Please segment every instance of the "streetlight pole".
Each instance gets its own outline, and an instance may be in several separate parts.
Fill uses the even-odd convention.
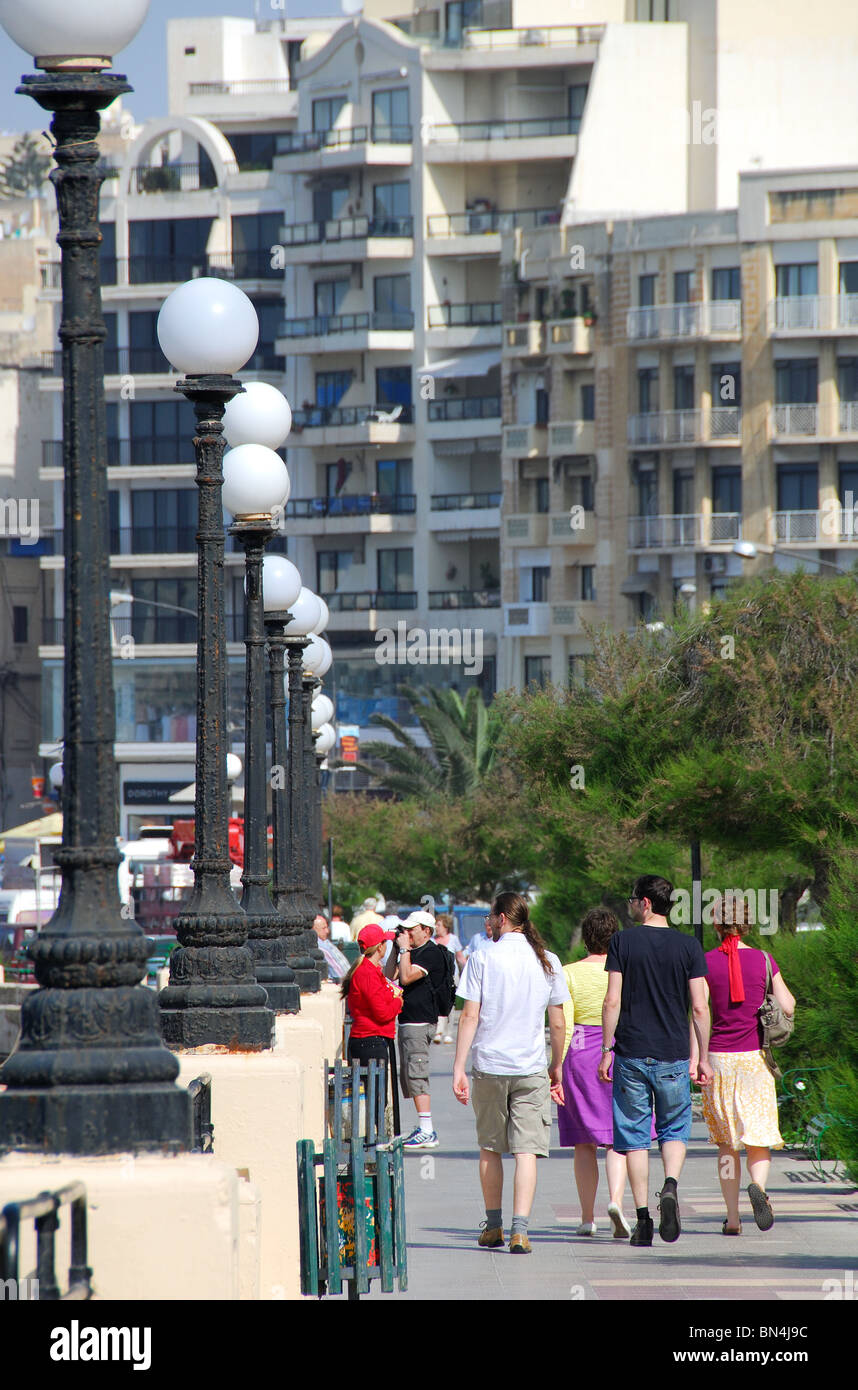
[[[114,748],[115,718],[109,615],[109,545],[103,319],[99,267],[98,196],[103,177],[97,168],[100,113],[130,87],[123,75],[99,71],[111,61],[80,57],[65,71],[75,51],[74,5],[64,5],[51,31],[23,5],[6,20],[13,38],[34,53],[57,32],[64,57],[39,59],[44,72],[24,79],[17,92],[32,96],[52,117],[62,285],[63,421],[65,603],[63,842],[55,856],[63,877],[59,908],[31,947],[39,988],[23,1003],[19,1044],[0,1072],[0,1148],[51,1153],[102,1154],[149,1149],[187,1150],[191,1142],[191,1114],[188,1093],[174,1084],[180,1067],[161,1040],[156,997],[141,985],[149,947],[141,929],[121,915],[117,878],[118,805]],[[142,20],[145,10],[111,51],[125,46]]]

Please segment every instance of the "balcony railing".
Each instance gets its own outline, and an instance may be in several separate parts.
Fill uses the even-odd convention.
[[[498,301],[432,305],[428,307],[428,328],[451,327],[472,327],[500,325],[502,321],[501,306]]]
[[[693,337],[726,333],[733,334],[741,331],[741,301],[724,300],[631,308],[627,312],[627,337],[637,340]]]
[[[193,465],[195,461],[191,436],[172,438],[162,436],[155,438],[145,438],[125,439],[107,438],[107,467]],[[59,468],[63,466],[63,442],[59,440],[45,440],[42,444],[42,467]]]
[[[100,261],[101,282],[103,286],[126,286],[150,284],[179,284],[191,279],[204,276],[241,280],[245,279],[282,278],[282,269],[273,269],[270,249],[261,250],[237,250],[231,253],[178,257],[156,256],[140,256],[115,260],[104,258]],[[58,289],[61,284],[59,262],[47,262],[41,266],[41,283],[43,289]]]
[[[741,410],[737,407],[718,407],[708,410],[694,409],[647,413],[629,417],[627,423],[627,440],[630,445],[667,444],[690,442],[704,442],[725,439],[738,441],[741,429]]]
[[[577,135],[580,129],[580,117],[537,117],[515,120],[495,120],[436,124],[427,127],[427,138],[428,142],[453,143],[483,140],[529,139]]]
[[[560,25],[535,28],[509,28],[499,29],[465,28],[456,41],[446,38],[442,41],[446,47],[460,46],[466,49],[500,49],[536,46],[578,46],[601,42],[604,32],[605,25]]]
[[[105,376],[146,375],[176,375],[159,348],[122,348],[106,348],[104,352],[104,366]],[[275,353],[272,344],[261,344],[258,350],[243,368],[244,372],[279,372],[285,370],[285,359]],[[60,377],[62,373],[62,351],[41,353],[41,365],[52,377]]]
[[[430,422],[453,421],[500,418],[501,412],[501,401],[499,396],[470,397],[450,398],[438,401],[429,401],[428,406],[428,418]]]
[[[452,494],[437,494],[431,496],[431,510],[436,511],[469,510],[476,509],[497,508],[501,505],[502,494],[500,490],[491,492],[479,492]]]
[[[329,149],[346,148],[363,143],[410,144],[412,139],[412,127],[408,125],[374,125],[370,127],[362,125],[332,129],[326,131],[288,132],[277,136],[276,149],[277,154],[293,154]]]
[[[288,225],[282,229],[282,245],[287,246],[297,246],[366,238],[409,238],[413,236],[413,217],[370,217],[365,214],[337,220],[317,221]]]
[[[372,515],[402,515],[413,514],[416,509],[416,495],[410,493],[393,495],[373,494],[362,494],[289,500],[284,513],[287,519],[315,519],[329,517],[348,517]]]
[[[375,311],[362,313],[319,315],[284,320],[280,327],[279,336],[287,338],[321,337],[334,334],[367,331],[412,331],[414,326],[414,311]]]
[[[217,185],[214,168],[197,164],[179,164],[181,165],[139,166],[132,170],[132,191],[140,194],[189,192],[214,189]],[[238,163],[230,162],[227,166],[227,173],[237,173],[239,169]]]
[[[443,591],[429,591],[429,610],[448,610],[464,608],[500,608],[500,589],[482,590],[460,589]]]
[[[801,510],[797,511],[779,511],[774,513],[772,519],[772,527],[775,543],[782,542],[787,543],[816,542],[820,539],[821,529],[820,525],[821,513],[816,510]],[[835,533],[839,539],[840,526],[835,527]]]
[[[294,90],[288,79],[264,79],[256,80],[193,82],[188,84],[189,96],[217,96],[221,95],[238,96],[248,96],[282,93],[286,93]]]
[[[819,330],[832,330],[841,328],[858,329],[858,294],[844,294],[837,296],[795,296],[774,298],[768,305],[768,323],[770,331],[813,332]]]
[[[348,406],[316,406],[297,409],[293,415],[293,426],[301,429],[354,426],[370,424],[413,425],[413,405],[385,403]]]
[[[771,536],[774,544],[826,543],[831,544],[858,543],[858,516],[854,507],[843,506],[838,503],[829,503],[818,510],[779,511],[772,515],[770,527]]]
[[[133,616],[111,616],[110,623],[113,643],[118,644],[129,638],[142,645],[184,644],[197,645],[197,619],[190,615],[153,612],[141,605],[140,611],[135,611]],[[50,646],[63,646],[65,629],[63,617],[42,619],[42,644]],[[226,613],[226,640],[232,642],[244,640],[246,630],[245,615],[240,613]]]
[[[701,514],[672,514],[656,516],[629,517],[628,545],[632,550],[699,548],[714,545],[731,544],[742,538],[741,513],[714,513],[707,517]]]
[[[109,551],[111,556],[127,556],[157,554],[189,555],[196,552],[197,523],[180,527],[160,524],[156,526],[109,528]],[[286,554],[288,549],[288,535],[278,531],[269,541],[267,547],[269,553]],[[60,556],[63,552],[64,533],[62,528],[54,528],[48,533],[53,543],[53,553]],[[225,532],[225,553],[230,554],[243,554],[242,548],[235,536]]]
[[[434,214],[427,217],[427,237],[436,238],[510,232],[516,228],[531,229],[560,224],[561,211],[556,207],[535,209],[468,211],[450,214]]]
[[[770,413],[773,434],[778,435],[791,435],[814,436],[819,432],[820,414],[818,403],[796,403],[773,406]]]
[[[330,611],[336,613],[382,610],[414,610],[417,606],[417,593],[413,591],[398,592],[390,591],[363,591],[359,592],[343,592],[322,595]]]

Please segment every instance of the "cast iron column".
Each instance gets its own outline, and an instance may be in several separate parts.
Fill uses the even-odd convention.
[[[242,519],[230,528],[245,551],[246,656],[244,858],[242,907],[248,920],[248,945],[253,955],[257,981],[267,989],[269,1006],[281,1014],[300,1012],[300,988],[289,962],[289,944],[282,934],[282,923],[268,889],[266,721],[266,641],[262,586],[263,557],[267,543],[276,532],[276,526],[269,521]]]
[[[222,505],[223,415],[227,402],[244,389],[235,378],[219,374],[186,377],[175,388],[193,403],[197,421],[195,440],[199,513],[197,540],[198,558],[197,728],[196,755],[194,889],[187,907],[174,921],[179,944],[170,957],[170,983],[160,994],[162,1030],[166,1041],[177,1048],[219,1043],[240,1050],[259,1050],[271,1047],[274,1016],[267,1004],[266,990],[256,981],[253,956],[247,945],[247,920],[230,887],[231,864],[228,843],[229,799],[227,772],[227,687],[228,673],[223,575],[225,539]]]
[[[302,700],[304,749],[303,754],[303,794],[308,809],[307,818],[308,846],[308,875],[309,895],[315,912],[322,901],[321,858],[321,819],[319,770],[320,764],[315,751],[315,743],[318,736],[312,729],[312,702],[321,685],[321,680],[315,676],[305,672],[302,679]]]
[[[285,629],[292,616],[287,612],[271,612],[266,615],[271,680],[272,744],[272,763],[279,773],[273,784],[272,797],[273,848],[274,854],[274,900],[277,908],[281,931],[290,951],[289,962],[296,973],[301,992],[317,992],[320,987],[319,957],[326,966],[314,933],[300,924],[304,919],[291,900],[292,880],[289,867],[293,859],[290,843],[290,796],[289,792],[290,756],[287,734],[285,678],[285,656],[290,643],[306,639],[286,639]],[[300,664],[301,652],[299,648],[298,659]]]
[[[322,765],[327,755],[320,754],[314,750],[315,771],[314,796],[314,805],[316,821],[314,834],[315,838],[315,881],[317,894],[320,901],[324,899],[323,867],[324,855],[322,791],[321,787],[322,777]],[[314,735],[314,740],[319,736]]]
[[[311,811],[305,792],[303,773],[304,763],[304,721],[302,697],[303,652],[308,643],[307,637],[284,637],[288,661],[288,687],[289,693],[287,758],[286,763],[286,839],[282,882],[284,886],[278,906],[288,926],[300,934],[302,948],[314,961],[320,980],[327,978],[327,965],[318,949],[318,944],[312,928],[316,907],[311,895],[309,823]]]
[[[0,1073],[0,1149],[98,1155],[123,1151],[190,1148],[191,1108],[187,1091],[174,1085],[179,1064],[161,1041],[156,996],[140,985],[150,947],[141,929],[122,916],[117,881],[118,798],[114,748],[115,714],[109,615],[109,545],[103,319],[99,267],[98,197],[103,176],[97,170],[100,112],[130,88],[123,75],[82,72],[30,76],[19,89],[51,113],[57,169],[51,175],[57,194],[62,272],[63,422],[65,602],[63,841],[55,856],[63,877],[58,910],[30,948],[40,989],[28,994],[22,1009],[20,1042]]]

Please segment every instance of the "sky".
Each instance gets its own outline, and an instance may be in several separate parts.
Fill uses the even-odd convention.
[[[148,17],[139,35],[117,58],[114,69],[127,75],[135,90],[123,103],[138,122],[166,113],[166,23],[168,18],[224,15],[252,18],[255,0],[151,0]],[[22,74],[34,71],[32,61],[0,30],[0,131],[11,132],[45,128],[50,119],[30,98],[14,95]],[[277,10],[277,16],[298,17],[342,14],[341,0],[287,0],[287,10]],[[258,0],[263,13],[267,8],[266,0]]]

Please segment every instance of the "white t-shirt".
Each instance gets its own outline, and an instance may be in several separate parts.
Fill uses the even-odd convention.
[[[349,926],[343,921],[339,919],[334,919],[330,924],[331,940],[335,942],[340,941],[351,941],[352,938]]]
[[[477,1071],[497,1075],[532,1075],[544,1071],[546,1064],[545,1033],[545,1012],[548,1005],[562,1004],[570,998],[559,959],[551,952],[546,953],[553,974],[546,975],[533,949],[520,932],[505,932],[491,951],[477,950],[469,958],[457,991],[460,997],[480,1003],[480,1017],[472,1048],[472,1065]]]

